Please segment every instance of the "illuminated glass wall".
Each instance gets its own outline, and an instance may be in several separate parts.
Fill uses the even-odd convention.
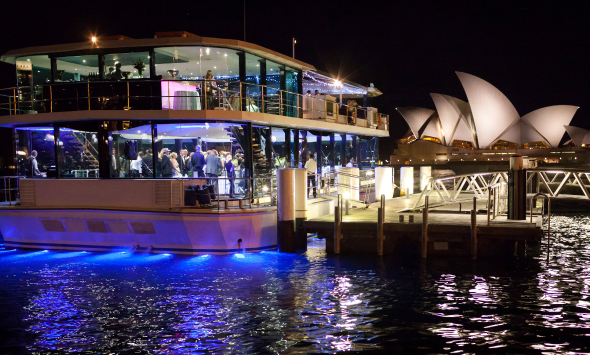
[[[59,129],[59,155],[60,177],[65,178],[99,178],[99,159],[97,131],[68,128],[63,127]]]
[[[145,51],[146,52],[135,52],[108,54],[104,55],[104,80],[114,80],[112,81],[130,79],[150,78],[150,65],[149,67],[150,57],[149,52]]]
[[[50,127],[24,127],[15,129],[16,166],[17,174],[19,176],[35,177],[50,176],[55,176],[55,161],[54,138],[54,130]],[[38,171],[34,171],[32,163],[33,151],[37,154],[36,159]]]
[[[99,79],[98,75],[99,71],[98,55],[86,55],[82,56],[76,56],[60,57],[56,58],[56,65],[57,71],[54,80],[56,82],[73,82],[97,80]]]

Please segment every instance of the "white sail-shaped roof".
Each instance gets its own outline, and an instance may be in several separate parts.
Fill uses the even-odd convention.
[[[526,143],[537,142],[542,141],[546,142],[546,139],[542,136],[531,126],[524,121],[520,120],[497,139],[502,140],[518,144],[519,146]]]
[[[564,126],[569,124],[571,121],[578,108],[577,106],[565,105],[558,105],[554,106],[550,106],[535,110],[522,117],[523,121],[527,122],[532,126],[544,137],[551,146],[556,147],[558,146],[565,132]]]
[[[521,144],[543,141],[549,143],[535,128],[529,125],[526,121],[522,120],[519,123],[521,127]]]
[[[398,111],[409,125],[416,139],[420,139],[420,130],[426,122],[436,111],[424,108],[414,107],[404,107],[402,108],[397,108]]]
[[[471,142],[475,145],[475,138],[473,130],[471,128],[471,113],[469,108],[469,104],[459,99],[446,95],[434,93],[430,93],[435,104],[440,120],[442,130],[446,145],[451,145],[453,140],[458,139]],[[456,136],[456,130],[461,128],[461,138]],[[464,121],[466,127],[462,124],[460,124],[460,121]],[[467,128],[467,136],[465,133],[465,128]]]
[[[503,134],[502,134],[498,140],[502,140],[521,145],[521,128],[519,123],[516,123],[507,131]]]
[[[431,118],[421,134],[420,138],[424,138],[422,137],[427,136],[438,138],[442,143],[443,141],[443,136],[441,130],[439,117],[435,114],[431,117]]]
[[[564,127],[573,142],[576,146],[580,146],[581,144],[585,144],[584,142],[584,138],[588,135],[589,131],[585,129],[573,126],[564,125]]]
[[[483,149],[488,147],[497,140],[507,127],[512,127],[520,118],[519,114],[506,96],[491,84],[477,77],[470,74],[460,72],[456,72],[466,93],[473,116],[473,120],[475,124],[479,148]]]
[[[468,125],[466,120],[462,118],[459,121],[451,141],[449,144],[450,146],[454,140],[460,140],[464,141],[471,142],[474,147],[475,147],[475,143],[473,139],[473,135],[471,130],[469,126]]]

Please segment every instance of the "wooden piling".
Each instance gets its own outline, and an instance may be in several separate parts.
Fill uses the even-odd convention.
[[[334,253],[336,254],[340,254],[340,250],[341,228],[341,224],[342,224],[340,206],[336,206],[335,209],[335,213],[334,234]]]
[[[378,215],[377,236],[377,255],[382,256],[383,254],[383,210],[380,206],[378,209]]]
[[[428,208],[429,196],[425,196],[425,201],[423,211],[422,232],[421,249],[422,253],[422,258],[425,259],[427,258],[428,244]]]
[[[381,256],[382,255],[384,254],[383,245],[384,247],[384,230],[385,208],[385,197],[383,194],[381,197],[381,207],[378,208],[378,215],[377,238],[377,254]]]
[[[477,258],[477,221],[476,216],[477,218],[477,214],[476,210],[472,210],[471,213],[471,256],[472,260],[476,260]]]

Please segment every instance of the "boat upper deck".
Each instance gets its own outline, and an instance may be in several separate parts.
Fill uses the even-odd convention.
[[[387,136],[389,117],[371,106],[371,98],[382,94],[372,85],[364,86],[317,70],[314,66],[257,45],[241,41],[201,37],[185,32],[158,32],[152,39],[131,39],[125,36],[97,37],[87,42],[26,48],[9,51],[0,57],[1,61],[15,65],[17,82],[15,87],[0,89],[0,115],[7,116],[0,123],[5,126],[33,123],[42,123],[74,119],[159,119],[174,118],[246,120],[252,122],[275,122],[280,126],[339,131],[369,136]],[[282,123],[269,115],[325,122],[329,125],[289,120]],[[207,111],[225,111],[231,113],[211,114]],[[184,111],[179,114],[165,111]],[[24,117],[33,114],[39,117]]]

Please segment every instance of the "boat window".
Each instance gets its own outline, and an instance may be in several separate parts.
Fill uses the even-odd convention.
[[[99,79],[98,74],[99,70],[98,57],[97,55],[85,55],[83,56],[76,56],[60,57],[56,58],[56,65],[57,71],[54,80],[56,82],[73,82],[97,80]]]
[[[195,80],[202,80],[210,69],[214,79],[220,80],[239,81],[239,62],[238,51],[225,48],[198,46],[181,46],[179,47],[165,47],[155,48],[156,75],[160,76],[164,79],[172,80],[176,79]]]
[[[149,78],[151,73],[149,64],[150,60],[149,52],[132,52],[128,53],[122,53],[108,54],[104,56],[104,80],[112,80],[114,81],[119,80],[132,79]]]
[[[111,178],[153,178],[153,165],[154,157],[152,143],[152,128],[151,124],[138,121],[128,121],[123,123],[123,128],[109,133],[109,151],[110,157],[109,161],[110,165],[109,169]]]
[[[55,177],[55,168],[54,129],[51,127],[21,127],[15,129],[16,161],[17,176],[38,177]],[[34,169],[35,164],[33,160],[36,162],[37,170]]]
[[[378,164],[379,157],[378,156],[379,146],[378,137],[374,137],[370,139],[360,139],[361,149],[361,165],[359,165],[359,168],[364,169],[374,169]]]
[[[334,165],[333,161],[334,157],[331,150],[330,139],[333,138],[333,133],[319,132],[324,134],[321,137],[321,149],[318,153],[319,156],[321,151],[321,169],[322,173],[326,173],[330,171],[332,166]]]
[[[41,55],[37,56],[29,56],[16,58],[17,84],[19,86],[42,85],[51,81],[51,63],[50,58],[46,55]]]
[[[275,170],[272,174],[276,175],[276,168],[287,168],[292,166],[291,158],[292,154],[291,147],[291,129],[287,128],[279,128],[273,127],[272,130],[271,143],[272,141],[272,164]]]
[[[99,161],[97,131],[91,131],[77,130],[63,127],[58,130],[60,134],[58,143],[61,149],[59,151],[60,156],[58,158],[61,164],[60,177],[65,178],[99,178]]]

